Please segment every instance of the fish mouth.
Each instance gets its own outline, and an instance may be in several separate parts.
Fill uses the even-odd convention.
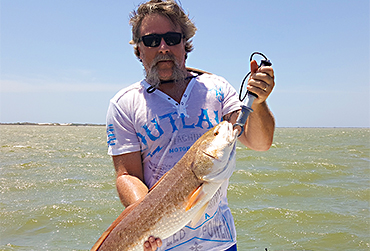
[[[220,160],[217,156],[211,155],[213,154],[207,153],[207,152],[202,150],[202,153],[207,156],[215,160],[220,161]]]
[[[205,155],[218,162],[225,162],[223,166],[215,170],[214,171],[203,176],[201,179],[208,182],[218,182],[223,181],[231,177],[232,174],[234,170],[234,166],[236,164],[231,162],[235,162],[234,157],[236,153],[236,149],[235,139],[232,143],[231,141],[232,148],[228,157],[227,161],[218,158],[218,157],[204,151],[202,151]]]
[[[231,133],[230,131],[226,137],[224,138],[227,143],[226,144],[227,146],[225,147],[233,147],[234,143],[235,144],[238,137],[237,136],[239,132],[237,129],[234,129],[232,124],[231,123],[227,123],[227,130],[231,131]],[[206,151],[202,150],[201,152],[207,156],[215,160],[219,160],[218,156]],[[215,136],[219,135],[218,134],[217,130],[215,133]]]
[[[210,154],[211,153],[206,153],[208,152],[202,150],[202,153],[211,158],[215,160],[219,160],[218,159],[217,157]]]

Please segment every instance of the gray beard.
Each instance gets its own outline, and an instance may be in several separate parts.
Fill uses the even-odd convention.
[[[160,61],[165,60],[172,60],[174,63],[172,77],[169,79],[175,82],[182,81],[188,76],[188,73],[185,69],[185,71],[180,68],[180,65],[172,55],[158,55],[153,61],[153,62],[148,72],[146,72],[146,80],[152,87],[157,89],[162,84],[158,73],[158,67],[157,63]]]

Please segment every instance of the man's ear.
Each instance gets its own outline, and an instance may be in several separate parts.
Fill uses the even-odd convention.
[[[140,62],[142,62],[142,54],[140,50],[140,46],[139,45],[135,46],[137,47],[136,52]]]

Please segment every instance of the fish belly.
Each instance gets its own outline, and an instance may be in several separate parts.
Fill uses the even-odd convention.
[[[185,209],[185,201],[179,203],[175,206],[170,204],[164,205],[168,211],[158,220],[156,220],[154,224],[150,225],[150,222],[146,223],[150,219],[139,219],[132,215],[128,221],[124,222],[113,230],[110,235],[110,238],[107,238],[99,250],[105,250],[142,251],[144,242],[151,236],[157,237],[163,239],[165,239],[171,236],[175,233],[179,231],[194,219],[199,219],[198,214],[204,214],[204,210],[206,205],[217,191],[222,183],[215,183],[205,183],[202,185],[202,189],[205,195],[192,207],[187,212]],[[139,231],[137,229],[141,221],[143,223]],[[135,231],[141,232],[139,236],[135,236]],[[140,215],[144,212],[140,209]],[[158,214],[157,209],[154,214]],[[164,200],[163,204],[167,204]],[[131,218],[133,221],[129,222]],[[143,228],[147,228],[144,231]]]

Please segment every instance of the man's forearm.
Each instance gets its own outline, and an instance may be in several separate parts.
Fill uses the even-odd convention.
[[[242,139],[242,143],[254,150],[260,151],[264,151],[268,150],[271,146],[273,141],[273,137],[275,128],[275,120],[273,115],[268,107],[266,102],[261,102],[263,103],[253,105],[252,108],[254,110],[250,115],[245,126],[244,135],[244,139]]]
[[[116,173],[116,186],[119,197],[123,205],[126,207],[132,204],[139,199],[143,197],[148,193],[148,187],[144,184],[143,179],[141,156],[140,152],[131,152],[133,153],[122,154],[124,155],[113,156],[113,162],[115,167]]]
[[[148,189],[146,185],[139,179],[137,177],[133,176],[126,174],[128,175],[125,175],[117,176],[116,183],[117,191],[122,204],[126,207],[132,204],[143,197],[148,193]]]

